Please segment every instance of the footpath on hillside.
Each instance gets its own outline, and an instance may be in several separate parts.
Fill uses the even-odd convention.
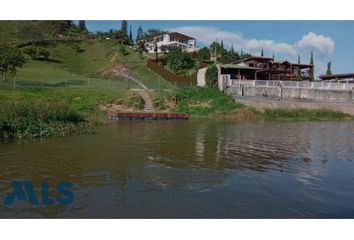
[[[104,76],[123,77],[127,79],[132,81],[141,87],[141,89],[130,89],[136,93],[143,99],[144,103],[144,107],[143,112],[155,112],[156,110],[153,105],[153,101],[148,92],[148,87],[140,80],[135,77],[132,70],[131,70],[123,64],[115,63],[115,60],[117,56],[117,54],[116,54],[111,58],[112,66],[112,67],[104,69],[100,74]]]

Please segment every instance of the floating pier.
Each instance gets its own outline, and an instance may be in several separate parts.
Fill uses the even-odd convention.
[[[112,120],[188,120],[190,116],[186,113],[169,113],[149,112],[108,112],[109,119]]]

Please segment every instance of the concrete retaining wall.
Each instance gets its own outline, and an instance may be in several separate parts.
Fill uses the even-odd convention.
[[[252,97],[260,97],[282,99],[297,99],[318,101],[329,102],[354,102],[354,97],[353,90],[322,89],[310,88],[285,88],[272,86],[270,87],[262,86],[240,85],[236,85],[225,89],[226,93],[237,96]]]
[[[237,101],[242,103],[246,105],[254,107],[259,110],[268,109],[326,109],[343,112],[354,116],[354,103],[345,103],[323,102],[309,102],[290,100],[284,100],[280,101],[275,99],[237,99]]]

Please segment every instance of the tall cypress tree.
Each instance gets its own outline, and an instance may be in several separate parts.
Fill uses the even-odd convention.
[[[300,56],[299,54],[298,56],[298,64],[300,64],[301,63]]]
[[[312,66],[310,70],[310,80],[313,81],[314,79],[314,58],[312,50],[311,53],[310,63]]]
[[[328,62],[327,66],[327,70],[326,74],[329,75],[333,74],[332,73],[331,68],[331,62]]]
[[[275,56],[273,51],[272,57],[273,61],[275,60]]]
[[[121,27],[121,31],[123,32],[125,41],[127,42],[129,40],[128,37],[128,22],[126,20],[122,20]]]
[[[261,55],[263,58],[264,55],[263,48],[261,51]]]
[[[132,28],[130,25],[129,39],[130,44],[134,44],[134,41],[132,35]]]
[[[142,28],[143,27],[139,26],[137,33],[136,41],[138,41],[144,37],[144,33]]]

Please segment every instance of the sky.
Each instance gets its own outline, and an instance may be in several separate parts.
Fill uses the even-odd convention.
[[[354,21],[244,21],[169,21],[165,20],[153,21],[138,21],[128,20],[128,25],[132,27],[133,36],[135,36],[139,25],[145,30],[152,28],[156,28],[169,31],[176,31],[196,38],[198,47],[208,46],[213,41],[223,41],[226,47],[233,45],[234,49],[239,51],[242,50],[258,56],[263,48],[265,56],[272,56],[273,52],[276,60],[282,60],[297,61],[299,54],[303,63],[309,63],[311,50],[314,54],[315,66],[315,73],[317,76],[326,72],[328,62],[331,61],[332,65],[332,73],[354,72]],[[86,21],[87,28],[91,31],[107,31],[110,29],[119,29],[121,25],[121,20],[111,21],[91,21]]]

